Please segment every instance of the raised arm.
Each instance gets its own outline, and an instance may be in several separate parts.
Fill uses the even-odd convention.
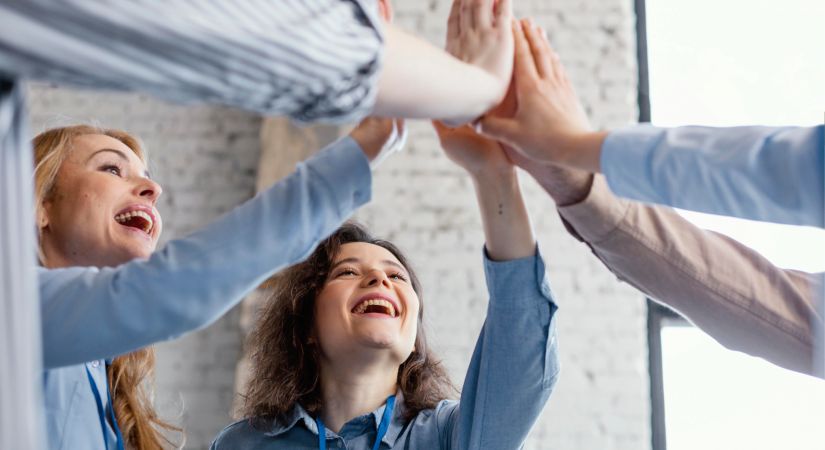
[[[778,268],[756,252],[728,237],[698,228],[669,208],[651,206],[618,198],[610,192],[602,176],[596,177],[592,184],[562,168],[536,178],[557,201],[559,212],[571,234],[588,245],[596,256],[617,276],[654,299],[678,311],[700,328],[726,347],[762,358],[781,367],[824,378],[823,367],[817,367],[814,358],[816,329],[824,326],[822,313],[817,311],[816,300],[822,291],[822,276]]]
[[[543,261],[539,255],[514,168],[498,144],[479,137],[468,127],[452,130],[436,125],[446,154],[469,172],[474,183],[486,238],[485,270],[489,295],[487,316],[469,366],[458,405],[441,412],[444,448],[460,449],[471,448],[520,449],[542,410],[554,386],[559,370],[554,316],[556,307],[551,295]]]
[[[43,327],[44,364],[47,368],[112,357],[207,325],[222,315],[271,274],[306,257],[317,243],[338,227],[358,207],[369,201],[371,194],[371,175],[368,161],[389,150],[385,142],[393,128],[390,121],[367,120],[347,137],[340,140],[299,166],[293,174],[211,224],[185,238],[173,240],[146,260],[138,260],[113,268],[97,268],[39,269]]]
[[[222,104],[270,115],[285,114],[302,121],[328,120],[354,122],[372,112],[385,117],[438,118],[461,123],[479,117],[502,98],[511,74],[510,1],[501,1],[494,10],[494,0],[455,0],[480,6],[468,9],[467,17],[485,18],[486,22],[468,21],[467,34],[458,40],[456,57],[391,25],[382,24],[374,3],[355,0],[289,0],[273,2],[241,0],[230,3],[180,0],[163,1],[10,0],[0,3],[0,77],[24,78],[86,87],[143,92],[172,101]],[[441,101],[448,92],[453,101]]]
[[[677,310],[725,346],[763,358],[777,365],[808,374],[823,376],[822,367],[815,367],[813,358],[814,328],[823,324],[822,314],[815,309],[815,301],[822,288],[822,277],[778,268],[754,251],[729,238],[697,228],[669,208],[650,206],[617,198],[611,194],[603,177],[586,171],[567,168],[530,157],[522,150],[504,146],[508,156],[519,166],[528,171],[553,198],[569,231],[580,240],[586,242],[607,267],[620,278],[657,300]],[[558,77],[541,81],[536,85],[553,92],[546,104],[567,120],[567,127],[590,131],[590,125],[560,65],[553,65],[554,59],[542,34],[525,23],[528,38],[517,39],[517,61],[532,60],[534,68],[522,67],[516,70],[555,73]],[[540,63],[545,69],[535,68]]]
[[[527,21],[516,27],[516,62],[514,76],[518,108],[511,117],[488,115],[481,123],[485,133],[510,145],[522,155],[537,162],[553,163],[590,172],[603,172],[612,190],[620,195],[639,200],[699,211],[781,223],[825,227],[825,175],[825,126],[805,127],[735,127],[731,128],[683,127],[669,129],[640,125],[610,132],[593,132],[590,127],[558,57],[549,45],[543,31]]]
[[[644,124],[610,132],[601,147],[601,168],[612,191],[621,196],[685,209],[757,220],[825,228],[825,177],[825,126],[807,127],[734,127],[730,128],[692,127],[660,128]]]

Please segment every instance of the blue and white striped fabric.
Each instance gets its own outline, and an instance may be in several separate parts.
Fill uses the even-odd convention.
[[[28,78],[95,88],[142,91],[166,99],[181,102],[218,103],[272,115],[286,114],[303,121],[330,120],[353,121],[368,114],[374,102],[381,51],[381,33],[375,5],[367,7],[356,1],[330,0],[243,0],[231,1],[147,0],[127,1],[83,0],[61,1],[3,0],[0,4],[0,74],[8,79]]]
[[[28,79],[100,89],[142,92],[176,102],[222,104],[270,115],[288,115],[300,121],[354,122],[368,114],[374,105],[381,62],[382,36],[375,3],[352,0],[236,0],[230,1],[156,0],[1,0],[0,5],[0,399],[0,449],[43,449],[40,383],[42,359],[35,265],[35,240],[32,204],[32,160],[20,81]]]

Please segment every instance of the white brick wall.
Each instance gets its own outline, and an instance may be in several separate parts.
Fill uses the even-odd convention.
[[[105,127],[125,129],[143,140],[151,159],[150,170],[164,188],[158,207],[164,219],[164,241],[196,229],[253,195],[260,147],[259,139],[260,117],[232,110],[212,107],[180,107],[137,95],[80,91],[36,85],[30,89],[29,102],[32,134],[55,126],[93,122]],[[157,402],[165,417],[184,425],[188,436],[187,448],[207,448],[214,434],[229,422],[229,406],[232,400],[235,364],[240,353],[242,339],[238,326],[238,312],[234,310],[207,329],[189,335],[179,340],[157,345]]]
[[[645,307],[642,295],[623,285],[592,256],[587,247],[570,237],[561,225],[551,200],[528,177],[522,176],[525,193],[558,303],[562,373],[558,386],[529,441],[527,449],[601,450],[650,448],[649,403]],[[423,281],[429,326],[437,346],[456,382],[461,382],[485,313],[486,293],[481,262],[482,231],[471,184],[463,172],[441,156],[436,138],[426,123],[414,123],[408,151],[389,160],[375,175],[374,202],[357,215],[375,231],[401,245],[409,254]],[[637,115],[634,16],[632,2],[613,0],[522,0],[514,2],[518,16],[529,16],[548,30],[550,41],[561,56],[595,126],[614,127],[634,121]],[[444,23],[450,4],[449,0],[396,2],[396,22],[436,43],[443,43]]]
[[[619,283],[586,249],[563,230],[550,199],[524,176],[527,200],[548,267],[554,293],[560,306],[559,329],[563,371],[559,384],[528,443],[527,449],[601,450],[650,448],[650,437],[645,310],[641,295]],[[385,163],[375,175],[374,202],[356,216],[380,235],[395,241],[408,252],[424,283],[429,332],[457,383],[461,382],[485,312],[486,298],[481,260],[482,235],[472,187],[465,175],[442,156],[427,123],[412,123],[409,149]],[[33,89],[30,101],[34,131],[56,124],[54,114],[70,115],[74,121],[96,119],[106,126],[123,127],[142,137],[151,151],[157,177],[166,190],[160,206],[165,218],[167,239],[197,227],[250,196],[255,187],[259,120],[251,115],[219,108],[173,106],[136,95],[86,93],[40,87]],[[635,120],[636,73],[633,2],[613,0],[516,0],[518,15],[530,16],[546,28],[597,127],[619,126]],[[165,411],[178,412],[182,398],[189,448],[206,448],[213,435],[228,422],[235,368],[241,345],[239,314],[233,312],[212,327],[175,342],[159,345],[158,396]],[[449,0],[395,0],[396,22],[438,44],[442,43]]]

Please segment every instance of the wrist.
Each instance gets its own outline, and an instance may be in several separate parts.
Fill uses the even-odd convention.
[[[476,185],[493,184],[500,185],[504,183],[511,183],[517,179],[517,175],[515,166],[508,164],[506,165],[487,166],[470,169],[468,169],[471,178]]]
[[[553,199],[557,207],[563,207],[579,203],[588,197],[592,188],[594,177],[593,173],[555,166],[554,168],[550,169],[539,175],[533,174],[535,178],[542,187]]]
[[[380,146],[372,139],[368,139],[363,135],[356,130],[350,133],[349,137],[353,139],[358,145],[364,154],[368,161],[373,161],[378,154],[380,150]]]
[[[558,163],[567,167],[593,173],[597,173],[601,171],[600,162],[602,145],[608,132],[600,132],[586,131],[571,135],[562,140],[559,147],[563,153],[559,159]]]

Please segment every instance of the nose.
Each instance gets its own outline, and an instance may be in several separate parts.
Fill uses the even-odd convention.
[[[136,186],[135,191],[138,196],[144,199],[149,199],[154,205],[162,193],[162,189],[160,185],[153,180],[149,178],[142,177]]]
[[[384,271],[379,269],[375,269],[368,272],[364,278],[363,287],[371,287],[382,286],[386,288],[390,288],[391,284],[389,279]]]

